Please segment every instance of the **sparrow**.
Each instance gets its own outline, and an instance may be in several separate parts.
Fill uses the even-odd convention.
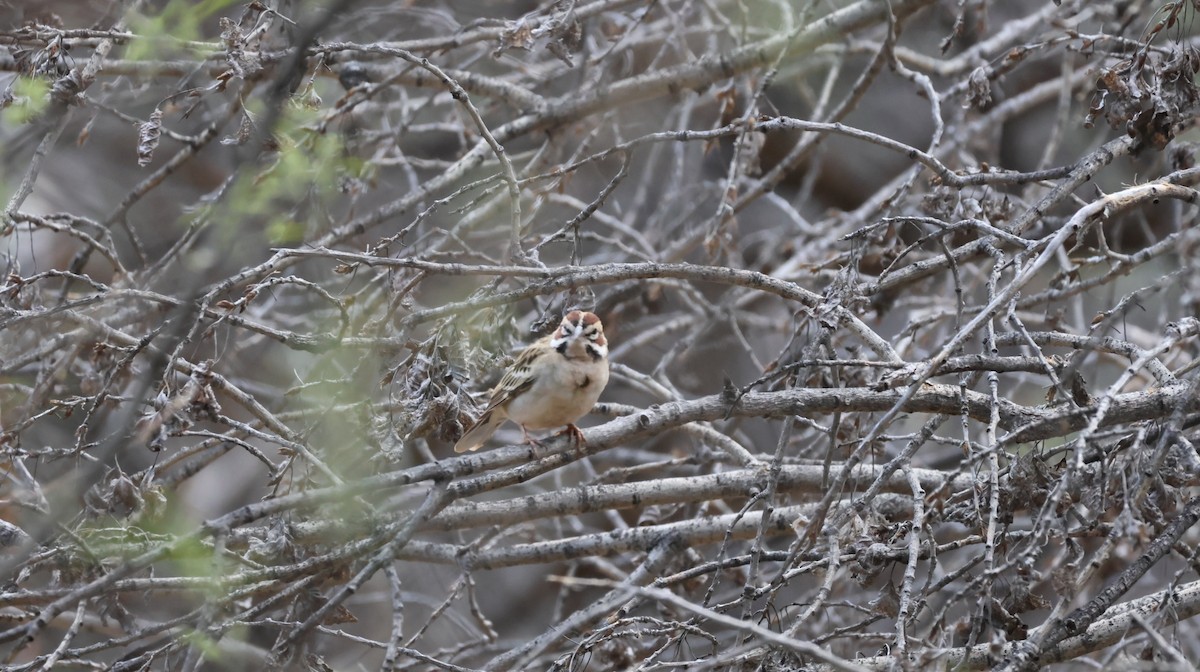
[[[582,446],[584,439],[574,422],[591,410],[608,382],[609,372],[607,344],[600,319],[591,312],[574,310],[566,314],[556,331],[525,348],[490,393],[490,400],[479,419],[467,429],[453,449],[459,453],[477,449],[508,419],[522,427],[526,443],[540,445],[527,432],[531,429],[547,429],[566,425],[565,432],[571,434]]]

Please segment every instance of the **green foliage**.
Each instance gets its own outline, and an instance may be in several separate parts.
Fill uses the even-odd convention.
[[[131,60],[157,60],[172,57],[197,55],[184,42],[201,40],[201,24],[216,13],[230,6],[238,4],[237,0],[202,0],[198,3],[185,0],[171,0],[158,15],[150,16],[135,14],[127,18],[131,32],[141,36],[173,38],[179,42],[148,39],[137,39],[128,45],[125,56]]]
[[[187,537],[178,543],[171,559],[175,565],[180,576],[195,577],[206,577],[216,579],[221,579],[223,575],[219,570],[215,562],[214,550],[212,546],[194,537]],[[195,525],[191,521],[187,521],[180,517],[174,517],[163,521],[166,526],[173,529],[176,537],[183,537]],[[214,589],[214,597],[219,597],[222,591]]]
[[[205,659],[211,663],[215,663],[220,661],[222,656],[222,652],[218,642],[206,633],[198,630],[192,630],[182,634],[181,639],[189,646],[196,647],[203,655]]]
[[[47,106],[50,82],[41,78],[19,76],[13,83],[11,89],[12,103],[4,108],[0,118],[5,124],[18,125],[26,124],[40,116]]]
[[[304,238],[305,225],[287,217],[274,220],[268,224],[266,231],[268,241],[273,245],[293,245],[302,242]]]
[[[240,215],[273,215],[290,210],[301,199],[307,196],[319,201],[335,196],[342,176],[346,174],[355,175],[362,171],[362,159],[345,157],[340,138],[311,131],[311,123],[318,119],[315,113],[298,106],[287,106],[273,130],[272,140],[278,147],[272,163],[251,178],[242,180],[233,188],[229,202],[231,209]],[[275,217],[269,233],[274,242],[299,242],[295,228],[298,223]]]
[[[86,544],[86,549],[81,549],[77,556],[90,558],[95,553],[95,559],[109,564],[126,561],[156,547],[161,544],[170,542],[173,537],[168,534],[150,531],[136,525],[98,525],[82,527],[76,531],[76,536]]]

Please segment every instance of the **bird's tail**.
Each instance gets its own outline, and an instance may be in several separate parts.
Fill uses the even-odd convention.
[[[498,409],[493,409],[482,416],[468,429],[455,445],[454,450],[458,453],[476,450],[504,423],[507,418],[502,412],[497,412]]]

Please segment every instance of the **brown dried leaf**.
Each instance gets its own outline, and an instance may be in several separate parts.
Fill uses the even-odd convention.
[[[153,154],[158,145],[161,132],[161,125],[163,113],[161,109],[157,108],[151,114],[149,120],[139,126],[138,137],[138,146],[137,150],[139,167],[146,167],[152,160]]]
[[[514,48],[529,50],[532,46],[534,40],[532,32],[532,27],[529,23],[523,21],[511,22],[501,36],[499,45],[492,55],[499,57],[506,50]]]
[[[82,147],[90,138],[92,128],[98,115],[93,115],[86,123],[77,135],[76,144],[78,147]]]

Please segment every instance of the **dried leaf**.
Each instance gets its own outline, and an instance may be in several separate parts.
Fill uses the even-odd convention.
[[[93,115],[86,123],[80,131],[76,139],[76,145],[81,148],[90,138],[92,128],[98,115]]]
[[[149,120],[139,126],[138,137],[138,146],[137,150],[139,167],[146,167],[152,160],[153,154],[158,145],[161,131],[162,109],[156,108],[151,114]]]

